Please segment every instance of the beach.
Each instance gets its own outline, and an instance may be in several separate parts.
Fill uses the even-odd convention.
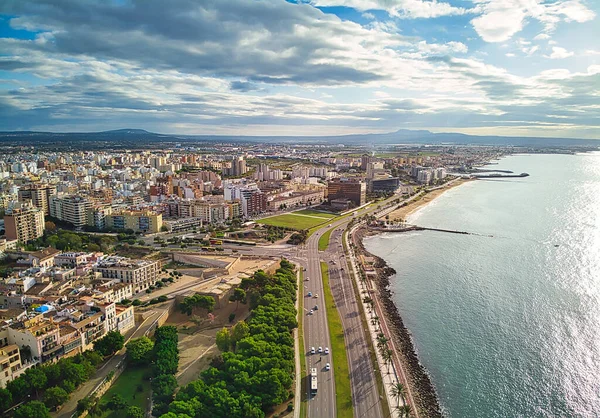
[[[474,179],[464,179],[460,178],[449,183],[438,189],[433,190],[420,197],[393,211],[389,215],[389,221],[395,221],[406,220],[408,216],[430,203],[447,191],[459,186],[468,182],[474,181]]]

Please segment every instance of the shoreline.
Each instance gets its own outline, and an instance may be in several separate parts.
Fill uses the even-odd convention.
[[[354,240],[362,254],[375,260],[374,264],[377,274],[374,280],[377,291],[376,296],[384,308],[386,319],[392,326],[390,327],[393,337],[399,348],[398,356],[406,371],[408,383],[415,395],[415,406],[424,416],[436,418],[444,416],[439,400],[438,394],[427,370],[420,361],[412,339],[411,333],[405,325],[398,309],[392,297],[392,293],[389,288],[390,284],[390,278],[396,274],[395,270],[387,265],[386,261],[380,257],[367,251],[363,242],[364,238],[382,233],[378,231],[370,231],[361,226],[356,232]],[[430,203],[447,191],[453,188],[475,180],[473,179],[458,179],[451,184],[428,193],[416,200],[389,213],[389,220],[404,219]]]
[[[413,201],[404,206],[400,207],[389,213],[389,221],[402,220],[406,221],[408,217],[429,204],[446,192],[461,185],[477,180],[475,179],[458,179],[449,185],[447,184],[443,187],[427,193],[420,198]]]

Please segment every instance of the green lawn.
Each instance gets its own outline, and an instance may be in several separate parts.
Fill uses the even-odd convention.
[[[305,210],[296,212],[274,216],[258,220],[257,223],[262,224],[288,228],[296,230],[301,230],[310,229],[328,222],[336,218],[336,215],[329,214],[308,210]]]
[[[331,233],[334,229],[332,228],[328,230],[319,238],[318,245],[318,250],[321,251],[326,251],[328,247]]]
[[[301,393],[295,395],[301,397],[300,410],[300,418],[305,418],[307,415],[307,403],[308,399],[304,395],[308,389],[304,386],[305,378],[308,373],[306,365],[306,356],[304,344],[303,326],[304,312],[303,305],[304,274],[301,266],[300,268],[300,277],[298,301],[298,326],[300,362]]]
[[[353,410],[348,359],[347,358],[343,328],[339,314],[334,302],[329,283],[328,265],[324,262],[321,262],[321,266],[324,289],[324,296],[327,312],[327,317],[332,347],[331,350],[335,372],[336,406],[338,418],[353,418]]]
[[[149,368],[139,367],[133,367],[129,366],[125,370],[117,379],[108,391],[104,394],[100,400],[101,405],[104,406],[102,414],[93,417],[106,418],[118,418],[123,416],[123,411],[113,411],[108,409],[106,405],[114,394],[119,394],[125,399],[129,405],[134,405],[139,407],[146,411],[148,402],[147,399],[150,395],[150,380],[144,377],[149,372]],[[142,390],[138,391],[140,387]]]

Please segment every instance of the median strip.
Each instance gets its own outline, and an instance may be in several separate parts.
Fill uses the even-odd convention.
[[[324,299],[326,307],[328,325],[332,347],[330,352],[332,356],[334,369],[337,418],[352,418],[354,415],[350,382],[351,382],[343,328],[339,314],[334,302],[329,282],[328,266],[325,262],[321,262],[321,269],[324,291]]]
[[[325,251],[328,249],[330,238],[330,236],[333,230],[333,228],[332,228],[328,230],[319,238],[318,245],[318,250],[321,251]]]

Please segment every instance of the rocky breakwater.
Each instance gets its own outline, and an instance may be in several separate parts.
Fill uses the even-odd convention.
[[[443,417],[437,394],[427,371],[419,360],[409,331],[405,326],[397,307],[392,298],[392,293],[389,289],[390,278],[396,274],[395,270],[387,265],[385,261],[379,257],[368,252],[362,243],[363,239],[369,232],[361,228],[355,235],[355,243],[365,255],[374,259],[374,266],[377,272],[376,286],[378,292],[377,296],[384,307],[387,321],[393,325],[393,329],[395,341],[400,351],[399,355],[404,367],[418,410],[421,416],[436,418]]]

